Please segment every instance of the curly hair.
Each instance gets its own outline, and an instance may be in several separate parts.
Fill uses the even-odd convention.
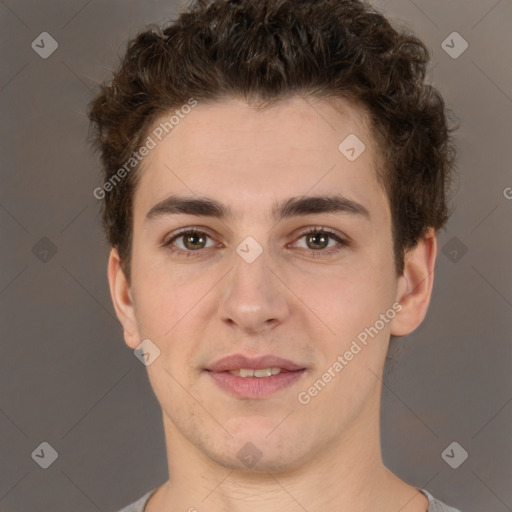
[[[90,103],[88,114],[93,127],[92,144],[100,152],[104,182],[112,178],[142,144],[155,120],[193,99],[197,101],[212,101],[238,97],[262,107],[293,95],[307,95],[318,98],[345,98],[361,109],[370,121],[371,134],[379,151],[378,178],[387,195],[391,212],[396,274],[403,274],[405,252],[414,246],[430,227],[439,230],[448,221],[447,195],[455,166],[455,147],[447,119],[444,101],[438,90],[425,82],[426,67],[430,59],[427,47],[405,28],[395,29],[385,17],[366,2],[358,0],[195,0],[190,7],[164,26],[150,25],[128,42],[127,50],[111,80],[100,85],[100,91]],[[129,281],[133,222],[132,202],[137,183],[139,164],[105,194],[102,203],[102,221],[108,242],[118,250],[124,271]]]

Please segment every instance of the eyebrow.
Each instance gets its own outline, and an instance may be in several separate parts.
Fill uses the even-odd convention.
[[[363,217],[367,220],[372,220],[369,211],[364,205],[340,195],[321,195],[319,196],[305,196],[293,197],[275,204],[272,209],[272,215],[275,221],[298,216],[304,216],[312,214],[333,213],[351,214]],[[205,197],[195,197],[172,195],[154,205],[146,214],[146,221],[168,215],[183,214],[211,217],[222,219],[233,219],[234,215],[230,207],[211,198]]]

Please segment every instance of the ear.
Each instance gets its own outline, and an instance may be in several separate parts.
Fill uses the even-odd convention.
[[[131,348],[134,349],[140,344],[137,321],[136,321],[134,304],[131,289],[121,266],[121,260],[116,249],[112,248],[110,252],[108,263],[108,278],[111,296],[117,317],[123,326],[125,343]]]
[[[391,334],[398,337],[410,334],[421,324],[427,312],[432,292],[434,277],[434,270],[437,253],[437,243],[434,229],[430,227],[425,236],[420,239],[415,247],[406,252],[404,270],[398,281],[396,301],[401,304],[402,308],[391,323]]]

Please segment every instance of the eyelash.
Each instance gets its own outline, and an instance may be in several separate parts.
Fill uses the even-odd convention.
[[[314,226],[303,232],[298,236],[297,241],[306,236],[313,234],[324,234],[338,242],[338,246],[332,248],[315,250],[311,249],[307,249],[311,256],[316,257],[320,257],[326,255],[332,255],[337,253],[345,247],[349,247],[350,243],[329,229],[319,226]],[[187,228],[166,239],[162,244],[162,246],[167,248],[171,253],[181,255],[188,257],[193,257],[200,256],[200,253],[205,251],[206,249],[188,250],[186,251],[172,246],[174,241],[185,235],[205,235],[209,238],[214,239],[204,231],[199,230],[195,228]]]

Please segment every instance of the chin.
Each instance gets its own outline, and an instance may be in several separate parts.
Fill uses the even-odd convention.
[[[274,421],[270,429],[265,423],[265,428],[258,429],[253,425],[244,429],[240,428],[237,433],[230,429],[229,430],[234,436],[228,439],[224,439],[224,444],[220,443],[203,447],[204,452],[216,463],[228,469],[253,473],[265,473],[269,472],[280,473],[289,471],[300,466],[302,461],[311,457],[307,446],[297,440],[302,437],[284,429],[280,431],[275,427],[280,423]]]
[[[293,470],[301,465],[297,453],[287,449],[286,451],[270,449],[267,445],[260,449],[252,441],[247,441],[240,449],[236,449],[232,452],[214,453],[209,453],[210,458],[215,462],[226,469],[243,472],[250,474],[285,473]]]

